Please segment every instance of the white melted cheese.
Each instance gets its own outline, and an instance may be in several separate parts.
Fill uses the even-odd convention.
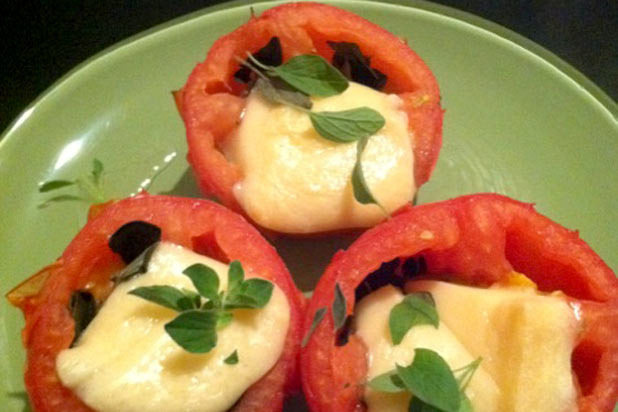
[[[245,178],[233,188],[236,198],[248,215],[261,226],[285,233],[311,233],[372,226],[385,218],[384,212],[375,205],[363,205],[354,200],[351,176],[356,159],[357,143],[336,143],[323,138],[315,131],[307,114],[287,106],[269,104],[255,91],[248,96],[244,116],[236,135],[231,141],[226,154],[242,169]],[[314,111],[339,111],[366,106],[378,111],[386,120],[385,126],[370,138],[362,157],[363,174],[372,193],[389,213],[413,199],[415,191],[412,139],[407,127],[407,115],[401,110],[402,100],[395,95],[388,95],[356,83],[351,83],[343,94],[324,98],[312,98]]]
[[[360,301],[355,311],[356,333],[363,341],[367,347],[368,363],[368,380],[394,369],[396,364],[408,365],[413,361],[415,348],[426,348],[436,351],[449,365],[452,369],[464,367],[477,358],[463,346],[444,323],[440,322],[439,328],[429,325],[421,325],[411,328],[399,345],[393,345],[390,336],[388,321],[391,309],[403,300],[404,296],[399,290],[392,286],[386,286],[374,292]],[[499,391],[497,384],[484,369],[481,363],[466,390],[466,394],[470,399],[476,411],[498,411],[497,402]],[[368,388],[365,394],[365,400],[369,412],[407,412],[411,395],[406,392],[393,394],[376,391]],[[478,409],[477,405],[487,405],[482,409]]]
[[[439,329],[429,325],[412,327],[400,345],[392,346],[388,326],[388,317],[393,306],[403,299],[401,292],[390,286],[378,290],[361,301],[356,311],[357,333],[368,347],[368,379],[393,369],[395,364],[410,364],[414,355],[414,348],[420,347],[432,349],[439,353],[453,369],[463,366],[480,356],[482,361],[466,391],[476,412],[497,411],[512,412],[529,411],[559,412],[576,410],[576,392],[573,381],[570,361],[577,329],[577,320],[566,302],[558,297],[535,294],[534,289],[516,288],[482,289],[462,286],[436,281],[414,281],[407,284],[406,291],[429,291],[435,300],[440,320]],[[410,396],[406,394],[385,394],[367,389],[366,396],[369,412],[406,411]]]
[[[180,347],[164,332],[163,325],[176,317],[176,312],[129,294],[130,290],[141,286],[166,285],[195,290],[189,278],[182,274],[182,270],[195,263],[203,263],[218,272],[222,290],[227,288],[227,265],[172,244],[162,242],[157,248],[148,266],[148,272],[118,285],[80,338],[76,346],[61,352],[57,358],[56,369],[63,384],[72,390],[90,407],[101,412],[114,412],[181,411],[220,412],[228,410],[242,395],[248,387],[257,381],[273,367],[282,353],[289,322],[289,305],[283,292],[275,285],[271,300],[263,309],[234,311],[234,320],[218,333],[217,346],[206,354],[191,354]],[[223,362],[234,350],[238,351],[239,362],[234,366]]]

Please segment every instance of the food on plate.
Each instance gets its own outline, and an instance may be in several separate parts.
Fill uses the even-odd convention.
[[[297,371],[298,346],[301,337],[303,298],[275,250],[240,216],[210,201],[143,194],[93,208],[87,223],[68,246],[60,258],[17,287],[7,295],[12,304],[23,310],[26,322],[21,336],[28,355],[24,382],[34,411],[136,411],[257,411],[268,405],[269,410],[282,410],[283,400],[298,386]]]
[[[315,290],[306,312],[304,346],[301,352],[301,372],[304,391],[311,411],[499,411],[529,410],[558,411],[611,411],[618,397],[618,280],[613,272],[577,234],[537,213],[532,206],[496,194],[480,194],[409,208],[363,234],[354,244],[334,257]]]
[[[417,188],[428,180],[436,162],[441,145],[442,115],[438,85],[429,68],[400,38],[350,12],[323,4],[299,2],[277,6],[258,16],[252,15],[247,23],[216,41],[204,62],[197,65],[180,91],[174,95],[185,124],[189,149],[188,158],[203,193],[217,198],[225,205],[244,214],[261,227],[283,233],[303,234],[369,227],[384,219],[388,214],[412,201]]]

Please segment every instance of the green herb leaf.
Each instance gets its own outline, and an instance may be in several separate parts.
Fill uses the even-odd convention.
[[[413,396],[411,400],[409,405],[408,412],[443,412],[442,410],[429,404],[424,402],[420,398]]]
[[[403,301],[394,306],[390,312],[389,319],[389,326],[392,342],[396,345],[400,344],[410,328],[419,325],[429,324],[438,329],[439,324],[439,320],[437,311],[431,295],[425,291],[418,293],[413,293],[406,296]]]
[[[312,335],[319,324],[323,319],[328,309],[324,307],[319,309],[315,312],[313,320],[309,330],[302,340],[301,345],[304,348],[307,344],[311,336]]]
[[[183,288],[181,290],[191,301],[193,305],[193,308],[198,309],[199,309],[202,304],[202,302],[201,295],[192,290],[191,290]]]
[[[461,402],[459,389],[454,376],[448,365],[442,357],[430,349],[416,348],[415,355],[411,366],[404,367],[397,365],[397,373],[408,390],[421,400],[426,403],[447,412],[458,412]]]
[[[102,162],[98,159],[94,158],[93,162],[92,179],[95,185],[98,185],[100,182],[100,178],[103,172],[104,167]]]
[[[233,350],[235,351],[225,359],[224,362],[225,363],[229,365],[234,365],[238,363],[239,359],[237,350]]]
[[[253,278],[245,281],[233,292],[229,293],[224,302],[224,309],[257,308],[262,308],[268,303],[272,295],[273,289],[274,287],[272,283],[266,280],[257,278]]]
[[[244,271],[240,262],[236,260],[229,263],[228,276],[228,293],[233,293],[239,288],[242,283],[244,279]]]
[[[305,109],[311,109],[313,104],[308,96],[300,92],[285,88],[281,83],[276,81],[278,79],[270,79],[258,78],[255,87],[267,101],[273,104],[287,104],[304,108]]]
[[[357,201],[362,204],[375,204],[384,209],[372,194],[364,177],[361,160],[362,158],[362,154],[368,142],[368,138],[361,138],[357,144],[357,156],[355,165],[352,174],[352,184],[354,196]]]
[[[458,412],[474,412],[474,409],[472,404],[469,398],[463,393],[461,395],[461,404],[459,409]]]
[[[183,273],[190,278],[197,291],[206,298],[214,302],[218,302],[219,294],[218,295],[219,285],[219,278],[216,272],[211,268],[205,265],[199,263],[190,266],[183,271]]]
[[[193,299],[174,287],[163,285],[152,285],[154,286],[139,287],[128,292],[130,294],[179,312],[193,309]]]
[[[41,209],[44,208],[48,207],[51,203],[57,202],[68,201],[85,201],[85,199],[81,197],[73,195],[69,195],[67,194],[65,195],[60,195],[47,199],[43,202],[38,205],[37,207]]]
[[[217,321],[216,330],[221,330],[231,323],[233,319],[233,313],[228,311],[220,311],[219,314]]]
[[[372,136],[384,126],[385,120],[379,112],[367,107],[361,107],[342,111],[332,112],[334,111],[312,112],[309,113],[310,119],[315,130],[323,137],[329,140],[340,143],[347,143],[356,141],[363,138]]]
[[[339,94],[346,90],[348,86],[348,80],[335,68],[326,60],[320,56],[316,55],[300,55],[292,58],[283,64],[277,67],[270,67],[268,72],[273,73],[280,77],[296,89],[308,95],[322,97],[326,97]]]
[[[346,300],[340,287],[338,283],[336,283],[335,288],[335,294],[334,301],[332,307],[332,313],[335,331],[339,330],[345,323],[347,313]]]
[[[43,193],[69,186],[74,185],[75,185],[75,181],[61,180],[53,180],[45,182],[39,186],[39,193]]]
[[[482,361],[482,357],[479,357],[467,365],[452,371],[455,373],[459,373],[457,380],[461,392],[465,391],[471,380],[474,374]]]
[[[372,389],[378,391],[390,393],[396,393],[400,392],[407,391],[407,389],[398,375],[396,371],[389,371],[389,372],[376,376],[372,380],[368,382],[368,386]]]
[[[194,353],[206,353],[216,346],[217,338],[216,326],[218,317],[215,311],[190,310],[180,314],[173,320],[165,325],[165,330],[177,344],[189,352]]]

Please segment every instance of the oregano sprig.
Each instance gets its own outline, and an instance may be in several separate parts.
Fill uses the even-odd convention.
[[[386,210],[371,193],[363,174],[361,163],[361,155],[370,137],[384,127],[385,119],[380,113],[368,107],[361,107],[340,111],[328,111],[316,112],[311,110],[313,105],[308,96],[326,97],[340,94],[348,88],[349,82],[343,74],[322,57],[317,55],[299,55],[278,66],[265,65],[249,53],[247,59],[239,62],[257,74],[256,88],[264,99],[274,104],[283,104],[307,113],[316,132],[324,138],[339,143],[358,142],[356,160],[351,179],[354,197],[360,204],[376,204],[387,214]]]
[[[39,186],[39,193],[46,193],[73,186],[77,187],[79,194],[70,194],[66,193],[54,196],[47,199],[38,205],[38,208],[44,208],[55,202],[68,201],[82,201],[96,203],[104,202],[106,198],[101,182],[104,170],[103,164],[100,160],[95,158],[93,162],[91,173],[82,175],[73,180],[52,180],[44,182]]]
[[[439,318],[432,295],[428,292],[415,292],[405,296],[403,300],[392,308],[389,315],[389,329],[392,341],[394,345],[399,345],[407,333],[413,326],[428,324],[438,328],[439,324]]]
[[[141,287],[131,290],[129,294],[134,295],[154,303],[179,312],[173,320],[164,325],[166,332],[179,346],[192,353],[207,353],[217,345],[217,332],[224,328],[233,321],[233,309],[256,309],[263,308],[270,300],[274,287],[272,283],[266,280],[257,278],[244,279],[244,271],[240,262],[234,261],[229,264],[228,275],[228,288],[225,292],[219,290],[220,282],[217,273],[211,268],[202,264],[194,264],[184,270],[183,274],[190,278],[197,292],[165,285],[157,285]],[[226,363],[234,364],[234,353],[226,359]]]
[[[424,348],[417,348],[412,363],[407,366],[396,365],[395,369],[375,377],[366,384],[373,390],[390,393],[409,392],[413,395],[410,402],[408,410],[415,412],[429,412],[436,411],[455,412],[472,411],[471,403],[464,392],[471,378],[481,362],[481,357],[459,369],[451,370],[445,360],[435,351]],[[457,372],[460,376],[456,377]]]

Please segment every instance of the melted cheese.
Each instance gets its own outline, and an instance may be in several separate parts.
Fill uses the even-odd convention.
[[[193,263],[203,263],[213,268],[219,275],[222,290],[227,288],[227,266],[176,245],[162,242],[154,253],[148,267],[148,272],[118,285],[73,348],[62,351],[57,358],[56,369],[63,384],[75,392],[89,407],[102,412],[147,411],[226,411],[242,396],[248,387],[257,381],[273,367],[282,353],[289,322],[289,305],[283,292],[275,285],[270,302],[261,310],[235,310],[233,322],[218,332],[218,344],[207,354],[190,354],[180,347],[164,332],[163,325],[175,317],[176,312],[128,294],[135,287],[164,284],[194,290],[190,279],[180,272]],[[239,364],[229,366],[223,362],[234,350],[238,350]]]
[[[404,296],[400,291],[392,286],[387,286],[374,292],[365,298],[358,304],[355,314],[355,318],[357,334],[367,346],[368,362],[368,379],[394,369],[396,364],[408,365],[413,361],[415,348],[427,348],[436,351],[453,369],[465,366],[477,358],[461,344],[446,325],[442,321],[437,329],[431,325],[422,325],[411,328],[399,345],[393,345],[390,336],[388,322],[390,312],[393,306],[402,301]],[[475,412],[486,411],[499,411],[498,402],[499,392],[497,384],[484,369],[482,362],[466,389],[466,393],[475,408]],[[365,392],[365,400],[369,412],[407,412],[411,395],[406,392],[393,394],[375,391],[369,388]],[[479,405],[485,405],[483,409],[479,409]]]
[[[571,357],[578,328],[578,321],[566,301],[558,296],[539,295],[531,287],[481,289],[433,281],[418,281],[409,283],[407,290],[425,290],[432,293],[441,319],[453,332],[464,346],[483,357],[484,367],[501,386],[502,394],[500,411],[529,411],[560,412],[577,410],[576,393],[571,370]]]
[[[383,211],[375,205],[363,205],[354,200],[351,182],[351,173],[356,160],[356,143],[337,143],[321,138],[314,129],[307,114],[287,106],[269,104],[258,93],[254,92],[248,97],[244,116],[236,136],[232,140],[226,154],[242,169],[245,178],[234,187],[236,198],[248,215],[261,226],[286,233],[310,233],[372,226],[385,218]],[[401,100],[395,95],[384,94],[362,85],[352,83],[343,94],[325,98],[312,98],[314,111],[337,111],[367,106],[381,113],[386,121],[384,128],[371,137],[362,157],[363,173],[371,191],[389,213],[413,199],[415,191],[411,137],[407,128],[407,116],[401,109]]]

